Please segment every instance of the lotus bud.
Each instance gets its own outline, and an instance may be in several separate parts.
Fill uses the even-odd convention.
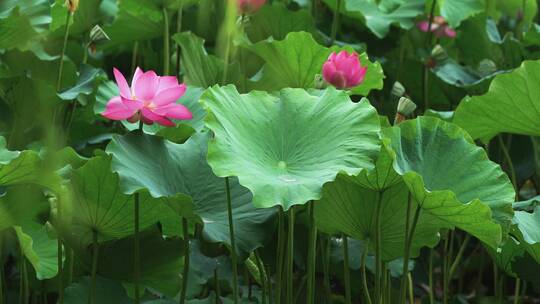
[[[322,75],[320,74],[316,74],[314,78],[314,87],[317,89],[325,89],[327,87],[327,83],[324,80]]]
[[[404,121],[408,117],[413,114],[417,107],[415,103],[411,100],[410,99],[405,97],[401,97],[399,100],[397,110],[394,121],[394,125],[396,125]]]
[[[91,29],[90,34],[90,43],[99,43],[107,41],[111,40],[110,39],[109,37],[105,32],[99,25],[96,25]]]
[[[441,45],[438,44],[434,46],[431,52],[431,56],[436,62],[440,62],[446,60],[448,57],[448,55],[444,49]]]
[[[397,82],[394,82],[391,92],[392,95],[398,97],[402,97],[405,93],[406,91],[404,87],[400,82],[396,81]]]
[[[340,51],[339,53],[333,52],[330,55],[328,59],[324,64],[322,70],[323,77],[325,81],[339,89],[350,89],[360,84],[364,79],[367,71],[367,67],[363,67],[360,62],[358,55],[354,52],[349,54],[347,51]]]
[[[477,69],[479,73],[482,77],[493,74],[494,73],[498,70],[497,69],[496,63],[489,59],[483,59],[478,65],[478,69]]]
[[[73,14],[77,9],[79,4],[79,0],[66,0],[65,3],[65,4],[69,11],[70,12]]]
[[[265,4],[266,0],[238,0],[237,5],[238,3],[238,10],[239,14],[243,15],[244,14],[251,14],[256,12],[257,11]]]

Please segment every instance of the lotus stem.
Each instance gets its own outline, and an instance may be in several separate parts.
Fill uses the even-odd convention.
[[[97,232],[94,228],[92,232],[93,237],[92,246],[93,250],[92,257],[91,281],[90,299],[89,303],[91,304],[95,304],[96,302],[96,278],[98,263],[98,256],[99,252],[98,243],[98,236]]]
[[[434,293],[433,274],[433,261],[434,249],[432,248],[430,248],[429,257],[428,275],[429,287],[429,302],[430,304],[434,304],[435,303],[434,298]]]
[[[428,86],[429,78],[429,71],[427,65],[424,64],[422,84],[423,84],[423,93],[424,111],[426,111],[430,108],[429,93],[429,84]],[[431,48],[433,31],[431,31],[431,27],[433,23],[434,16],[437,0],[432,0],[429,18],[428,25],[428,30],[426,36],[425,45],[426,49]]]
[[[169,27],[168,13],[165,7],[163,7],[163,17],[164,21],[163,38],[163,75],[169,75],[170,60],[170,56]]]
[[[343,245],[344,269],[344,276],[345,298],[345,302],[346,304],[350,304],[352,303],[351,294],[350,271],[349,266],[349,254],[348,237],[344,234],[342,235]]]
[[[376,236],[375,243],[375,258],[376,262],[375,281],[375,303],[380,304],[382,299],[381,295],[382,263],[382,238],[381,229],[382,205],[384,191],[378,191],[378,200],[376,208],[375,229]]]
[[[139,214],[139,209],[140,205],[139,198],[139,193],[135,193],[134,198],[134,247],[134,283],[135,303],[138,304],[140,303],[140,251]]]
[[[57,242],[57,259],[58,267],[57,265],[58,273],[59,284],[58,291],[58,304],[62,304],[64,299],[64,294],[63,273],[63,250],[62,241],[60,235],[58,235]]]
[[[216,297],[215,302],[216,304],[220,304],[221,303],[220,298],[220,294],[221,294],[220,290],[220,286],[218,272],[218,268],[214,269],[215,288]]]
[[[314,210],[315,206],[313,200],[309,204],[308,208],[310,223],[308,252],[307,265],[307,293],[306,304],[314,303],[315,299],[315,287],[316,257],[315,250],[316,252],[317,236],[317,229],[314,214]]]
[[[361,259],[361,264],[362,280],[363,288],[365,299],[367,304],[372,304],[372,302],[367,283],[366,262],[366,260],[369,248],[369,239],[367,239],[364,245],[363,251]]]
[[[227,206],[228,213],[229,235],[231,243],[231,257],[232,261],[233,283],[233,290],[234,304],[238,303],[238,278],[237,259],[234,230],[233,217],[232,205],[230,191],[229,179],[227,176],[225,179],[226,186]]]
[[[63,62],[65,55],[65,54],[67,47],[68,40],[71,23],[71,20],[73,16],[73,12],[69,10],[67,10],[66,20],[65,33],[64,31],[63,45],[60,58],[59,59],[59,69],[58,71],[56,87],[57,91],[60,91],[61,87],[62,78],[63,70]]]
[[[287,261],[287,303],[293,303],[294,293],[293,287],[294,263],[294,226],[295,220],[294,207],[289,208],[288,231],[288,240],[287,250],[288,248]]]
[[[413,283],[412,275],[409,271],[407,275],[408,279],[409,303],[415,303],[414,300]]]
[[[457,267],[461,261],[464,252],[471,238],[471,234],[466,234],[464,239],[459,249],[455,259],[450,268],[448,275],[447,283],[449,283],[451,280],[457,268]]]
[[[331,40],[330,45],[331,45],[335,42],[340,23],[340,14],[341,4],[342,0],[336,0],[336,8],[334,12],[332,24],[331,35]]]
[[[190,254],[189,227],[187,218],[182,218],[182,223],[184,242],[184,252],[185,250],[184,262],[182,282],[182,288],[179,303],[184,304],[186,300],[188,281],[190,262]]]
[[[262,295],[262,304],[266,304],[267,302],[267,281],[266,272],[263,264],[259,254],[257,250],[255,250],[254,253],[257,269],[258,267],[259,274],[259,278],[261,283]]]
[[[499,144],[505,158],[506,163],[507,163],[510,174],[511,181],[514,187],[514,189],[518,189],[516,174],[516,172],[510,155],[509,150],[504,141],[501,135],[496,136],[498,137]]]
[[[135,71],[137,64],[138,50],[139,46],[139,42],[137,41],[135,41],[133,47],[132,53],[131,68],[132,71]]]
[[[330,274],[330,258],[331,236],[327,236],[326,240],[322,249],[323,265],[324,285],[326,300],[327,303],[331,303],[332,299],[331,298]]]
[[[177,13],[176,33],[181,33],[182,31],[182,25],[183,9],[184,1],[180,1],[179,6]],[[180,77],[180,73],[181,53],[181,48],[179,44],[177,44],[176,49],[176,75],[179,79]]]
[[[515,281],[514,295],[514,299],[513,303],[515,304],[519,304],[520,300],[520,286],[521,281],[519,277],[517,277]]]
[[[284,211],[281,209],[278,216],[278,246],[277,251],[276,274],[276,286],[275,303],[280,304],[282,299],[282,286],[283,284],[282,279],[284,259],[283,255],[284,251],[285,236]]]

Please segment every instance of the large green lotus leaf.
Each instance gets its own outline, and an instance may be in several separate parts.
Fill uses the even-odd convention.
[[[356,239],[365,240],[371,239],[371,248],[374,244],[375,236],[374,216],[380,191],[364,188],[338,175],[335,182],[326,184],[323,189],[322,199],[316,202],[315,209],[315,214],[318,230],[331,234],[344,233]],[[381,220],[382,250],[382,256],[384,260],[389,261],[402,256],[404,252],[405,236],[405,229],[407,213],[408,187],[402,182],[385,189],[382,193],[382,216]],[[418,255],[421,247],[428,246],[433,247],[439,240],[439,228],[446,226],[439,219],[425,212],[419,218],[411,249],[411,253],[413,257]],[[413,199],[410,214],[409,224],[412,221],[417,204]]]
[[[504,70],[498,70],[491,72],[483,73],[468,66],[463,66],[450,57],[440,62],[433,68],[431,70],[435,75],[448,84],[460,87],[468,87],[476,85],[489,80],[499,74],[508,72]]]
[[[3,0],[0,4],[0,18],[4,18],[13,12],[13,10],[18,9],[20,14],[29,17],[30,23],[39,34],[46,30],[51,22],[50,9],[50,4],[48,0]]]
[[[395,24],[404,29],[409,29],[413,27],[415,18],[424,13],[425,0],[404,0],[392,1],[394,5],[385,5],[384,1],[378,6],[375,1],[367,0],[343,0],[340,11],[347,16],[364,21],[367,27],[379,38],[385,37],[388,33],[391,25]],[[336,0],[324,0],[325,3],[335,10],[336,4]]]
[[[495,263],[499,268],[503,270],[508,274],[515,277],[516,275],[512,268],[515,261],[522,257],[525,253],[525,249],[520,242],[512,237],[508,237],[500,247],[495,249],[490,247],[484,246],[484,247]]]
[[[198,101],[203,92],[203,88],[188,86],[186,92],[178,101],[187,107],[193,115],[193,119],[180,122],[183,124],[187,124],[197,131],[201,130],[204,126],[203,119],[206,113],[200,105]],[[106,105],[111,98],[115,96],[119,96],[119,91],[115,81],[106,81],[99,85],[96,95],[96,101],[94,105],[94,114],[99,115],[105,111]],[[165,130],[166,128],[157,124],[149,125],[144,125],[144,132],[152,134],[159,134]],[[122,121],[122,124],[129,130],[133,130],[138,128],[138,123],[130,123],[127,121]]]
[[[476,14],[480,13],[484,11],[484,1],[480,0],[443,0],[439,3],[440,7],[440,11],[441,15],[445,18],[451,27],[455,28],[459,26],[462,21]]]
[[[124,288],[120,282],[104,278],[98,276],[96,280],[96,303],[105,304],[128,304],[133,303],[133,300],[128,297]],[[80,278],[65,289],[64,302],[66,304],[88,304],[88,299],[90,298],[91,288],[91,278],[86,276]]]
[[[515,215],[513,220],[517,227],[517,231],[515,233],[519,240],[524,243],[523,246],[532,257],[540,264],[540,206],[537,206],[534,211],[531,213],[523,211],[516,211]]]
[[[119,46],[131,42],[145,40],[154,38],[163,34],[163,16],[162,9],[153,1],[123,0],[118,3],[118,12],[116,18],[112,24],[104,28],[110,39],[104,47]]]
[[[141,232],[140,238],[141,285],[154,289],[164,294],[169,297],[174,297],[180,288],[181,284],[181,274],[183,266],[184,245],[182,240],[178,239],[163,239],[159,230],[156,228]],[[99,244],[98,263],[97,273],[101,276],[127,283],[133,283],[134,273],[133,274],[134,256],[134,241],[133,236],[119,240],[115,240]],[[77,251],[76,254],[81,258],[83,263],[90,269],[92,258],[92,251],[90,247],[84,251]]]
[[[155,136],[132,132],[124,136],[115,136],[107,148],[107,152],[112,154],[113,160],[113,169],[120,174],[123,192],[130,193],[145,188],[155,197],[170,197],[180,193],[188,195],[193,199],[194,207],[193,213],[200,217],[196,219],[203,223],[203,235],[209,242],[223,242],[230,245],[228,230],[228,220],[225,179],[215,176],[206,161],[208,142],[210,136],[208,132],[196,133],[185,144],[176,144]],[[238,252],[243,257],[247,257],[251,251],[263,245],[268,236],[274,230],[268,229],[269,223],[276,210],[257,209],[251,204],[252,196],[248,189],[241,186],[235,178],[230,178],[230,185],[235,225],[235,239]],[[177,210],[180,206],[175,206],[174,202],[168,204]]]
[[[60,178],[49,169],[37,152],[28,150],[22,151],[11,151],[7,149],[5,138],[0,137],[0,186],[8,186],[30,184],[42,186],[54,191],[60,192]]]
[[[261,71],[262,75],[253,85],[253,89],[272,91],[289,87],[296,88],[313,88],[315,84],[315,78],[317,74],[321,74],[323,65],[332,51],[337,51],[342,50],[337,47],[327,48],[317,43],[313,38],[311,34],[304,32],[292,32],[287,35],[284,40],[279,41],[270,39],[253,44],[244,44],[245,47],[263,59],[265,63]],[[384,76],[381,65],[377,62],[371,62],[366,53],[360,53],[360,63],[368,68],[364,81],[356,87],[351,89],[352,93],[362,95],[367,95],[372,89],[382,89]]]
[[[364,170],[359,175],[353,176],[349,176],[343,175],[342,178],[354,183],[356,183],[364,188],[376,191],[385,190],[385,189],[401,182],[403,178],[398,174],[397,174],[393,167],[393,158],[391,153],[386,146],[383,145],[377,157],[375,167],[370,170]]]
[[[79,73],[79,77],[76,84],[73,86],[64,90],[57,95],[64,100],[72,100],[76,98],[81,94],[88,95],[94,92],[94,81],[100,70],[86,64],[83,64],[80,69]]]
[[[91,243],[93,238],[93,231],[97,232],[99,242],[126,237],[132,234],[134,230],[134,195],[123,194],[120,187],[118,174],[111,171],[110,158],[106,156],[98,156],[91,159],[84,165],[73,172],[71,180],[72,186],[72,195],[61,202],[66,214],[62,215],[62,220],[67,222],[68,226],[64,231],[66,238],[83,247]],[[161,217],[166,216],[162,213],[164,200],[153,198],[147,191],[139,191],[140,211],[140,229],[143,230],[157,223]],[[172,198],[177,203],[190,204],[189,198],[181,195]]]
[[[18,225],[36,220],[39,214],[43,213],[47,213],[47,209],[49,205],[44,197],[42,188],[31,185],[18,185],[16,186],[10,186],[5,193],[0,196],[0,231]]]
[[[486,141],[501,132],[536,136],[540,136],[540,105],[537,101],[540,97],[540,88],[537,84],[540,79],[540,61],[525,61],[521,66],[510,73],[496,76],[486,94],[479,96],[467,97],[460,103],[455,113],[454,122],[466,130],[475,139],[479,138]]]
[[[375,109],[365,99],[358,103],[352,103],[346,93],[332,88],[319,92],[317,96],[309,94],[301,89],[282,89],[277,96],[257,91],[240,95],[233,86],[215,87],[206,91],[201,100],[209,112],[205,121],[207,126],[214,132],[215,136],[209,143],[208,154],[208,162],[217,176],[238,176],[240,183],[250,189],[254,196],[253,203],[258,207],[268,207],[279,205],[286,209],[296,204],[303,204],[308,201],[320,198],[322,185],[335,179],[336,175],[341,172],[351,175],[358,174],[361,170],[373,168],[373,161],[379,149],[379,119]]]
[[[309,11],[305,9],[294,11],[287,9],[281,2],[275,2],[271,5],[266,5],[252,17],[249,17],[249,22],[245,29],[246,32],[249,38],[252,42],[257,42],[272,37],[276,40],[284,40],[288,33],[293,32],[306,31],[304,32],[316,33],[314,21]]]
[[[432,117],[420,117],[403,123],[396,127],[385,130],[385,135],[391,142],[386,141],[395,154],[394,168],[398,174],[402,175],[414,198],[422,206],[422,212],[436,217],[450,225],[466,231],[495,249],[501,240],[501,224],[508,224],[513,214],[511,204],[514,200],[515,193],[509,179],[498,165],[489,160],[484,150],[476,146],[465,131],[454,125]]]
[[[15,7],[8,16],[0,16],[0,28],[2,29],[0,32],[0,49],[5,49],[7,50],[15,48],[23,50],[28,49],[32,40],[38,36],[38,34],[32,25],[29,17],[21,13],[18,7]]]
[[[223,75],[225,67],[225,63],[222,59],[207,53],[204,47],[204,39],[201,38],[190,32],[184,32],[173,35],[172,39],[181,46],[182,50],[181,55],[181,68],[184,73],[186,84],[194,86],[204,88],[217,84],[223,84]],[[231,83],[238,84],[242,83],[243,76],[241,74],[239,65],[234,63],[229,65],[225,79],[225,83]]]
[[[22,226],[16,226],[14,227],[23,254],[34,267],[37,279],[41,280],[53,278],[58,273],[58,260],[57,255],[58,251],[57,244],[57,240],[49,238],[46,227],[38,223],[31,221],[33,222],[27,222]]]

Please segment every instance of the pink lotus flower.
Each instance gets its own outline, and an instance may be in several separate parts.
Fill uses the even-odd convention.
[[[435,16],[433,20],[430,31],[434,33],[436,37],[440,38],[445,36],[449,38],[455,38],[456,34],[455,30],[450,27],[446,21],[443,16]],[[429,21],[422,21],[417,24],[419,29],[424,32],[428,32]]]
[[[238,10],[240,14],[253,13],[257,11],[265,4],[266,0],[237,0],[238,8]]]
[[[348,89],[359,85],[364,79],[367,71],[367,67],[362,67],[358,56],[354,51],[350,54],[346,51],[340,51],[339,53],[333,52],[332,53],[324,64],[322,70],[323,77],[325,81],[340,89]]]
[[[123,74],[115,68],[113,70],[117,85],[120,92],[120,96],[116,96],[110,99],[102,115],[112,120],[127,120],[133,123],[141,120],[146,124],[152,124],[155,122],[164,126],[176,126],[170,119],[187,120],[192,119],[192,113],[183,105],[175,102],[184,95],[187,87],[183,84],[179,84],[176,77],[172,76],[159,76],[153,71],[144,72],[137,67],[130,88]]]

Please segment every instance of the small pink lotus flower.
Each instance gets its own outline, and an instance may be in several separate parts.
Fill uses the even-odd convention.
[[[237,0],[238,8],[238,10],[240,14],[253,13],[257,11],[265,4],[266,0]]]
[[[435,16],[433,20],[430,31],[434,33],[436,37],[440,38],[445,36],[449,38],[455,38],[456,34],[455,30],[450,27],[446,21],[443,16]],[[426,32],[428,31],[429,23],[428,19],[427,21],[422,21],[417,24],[418,27],[421,31]]]
[[[322,70],[323,77],[325,81],[340,89],[348,89],[359,85],[364,79],[367,71],[367,67],[362,67],[358,56],[354,51],[350,54],[346,51],[340,51],[339,53],[333,52],[332,53],[324,64]]]
[[[192,119],[192,113],[183,105],[175,102],[184,95],[187,87],[183,84],[179,84],[176,77],[172,76],[159,76],[153,71],[144,72],[137,67],[130,88],[123,74],[115,68],[113,70],[117,85],[120,92],[120,96],[116,96],[110,99],[102,115],[112,120],[127,120],[133,123],[141,120],[146,124],[152,124],[155,122],[164,126],[176,126],[170,119],[187,120]]]

